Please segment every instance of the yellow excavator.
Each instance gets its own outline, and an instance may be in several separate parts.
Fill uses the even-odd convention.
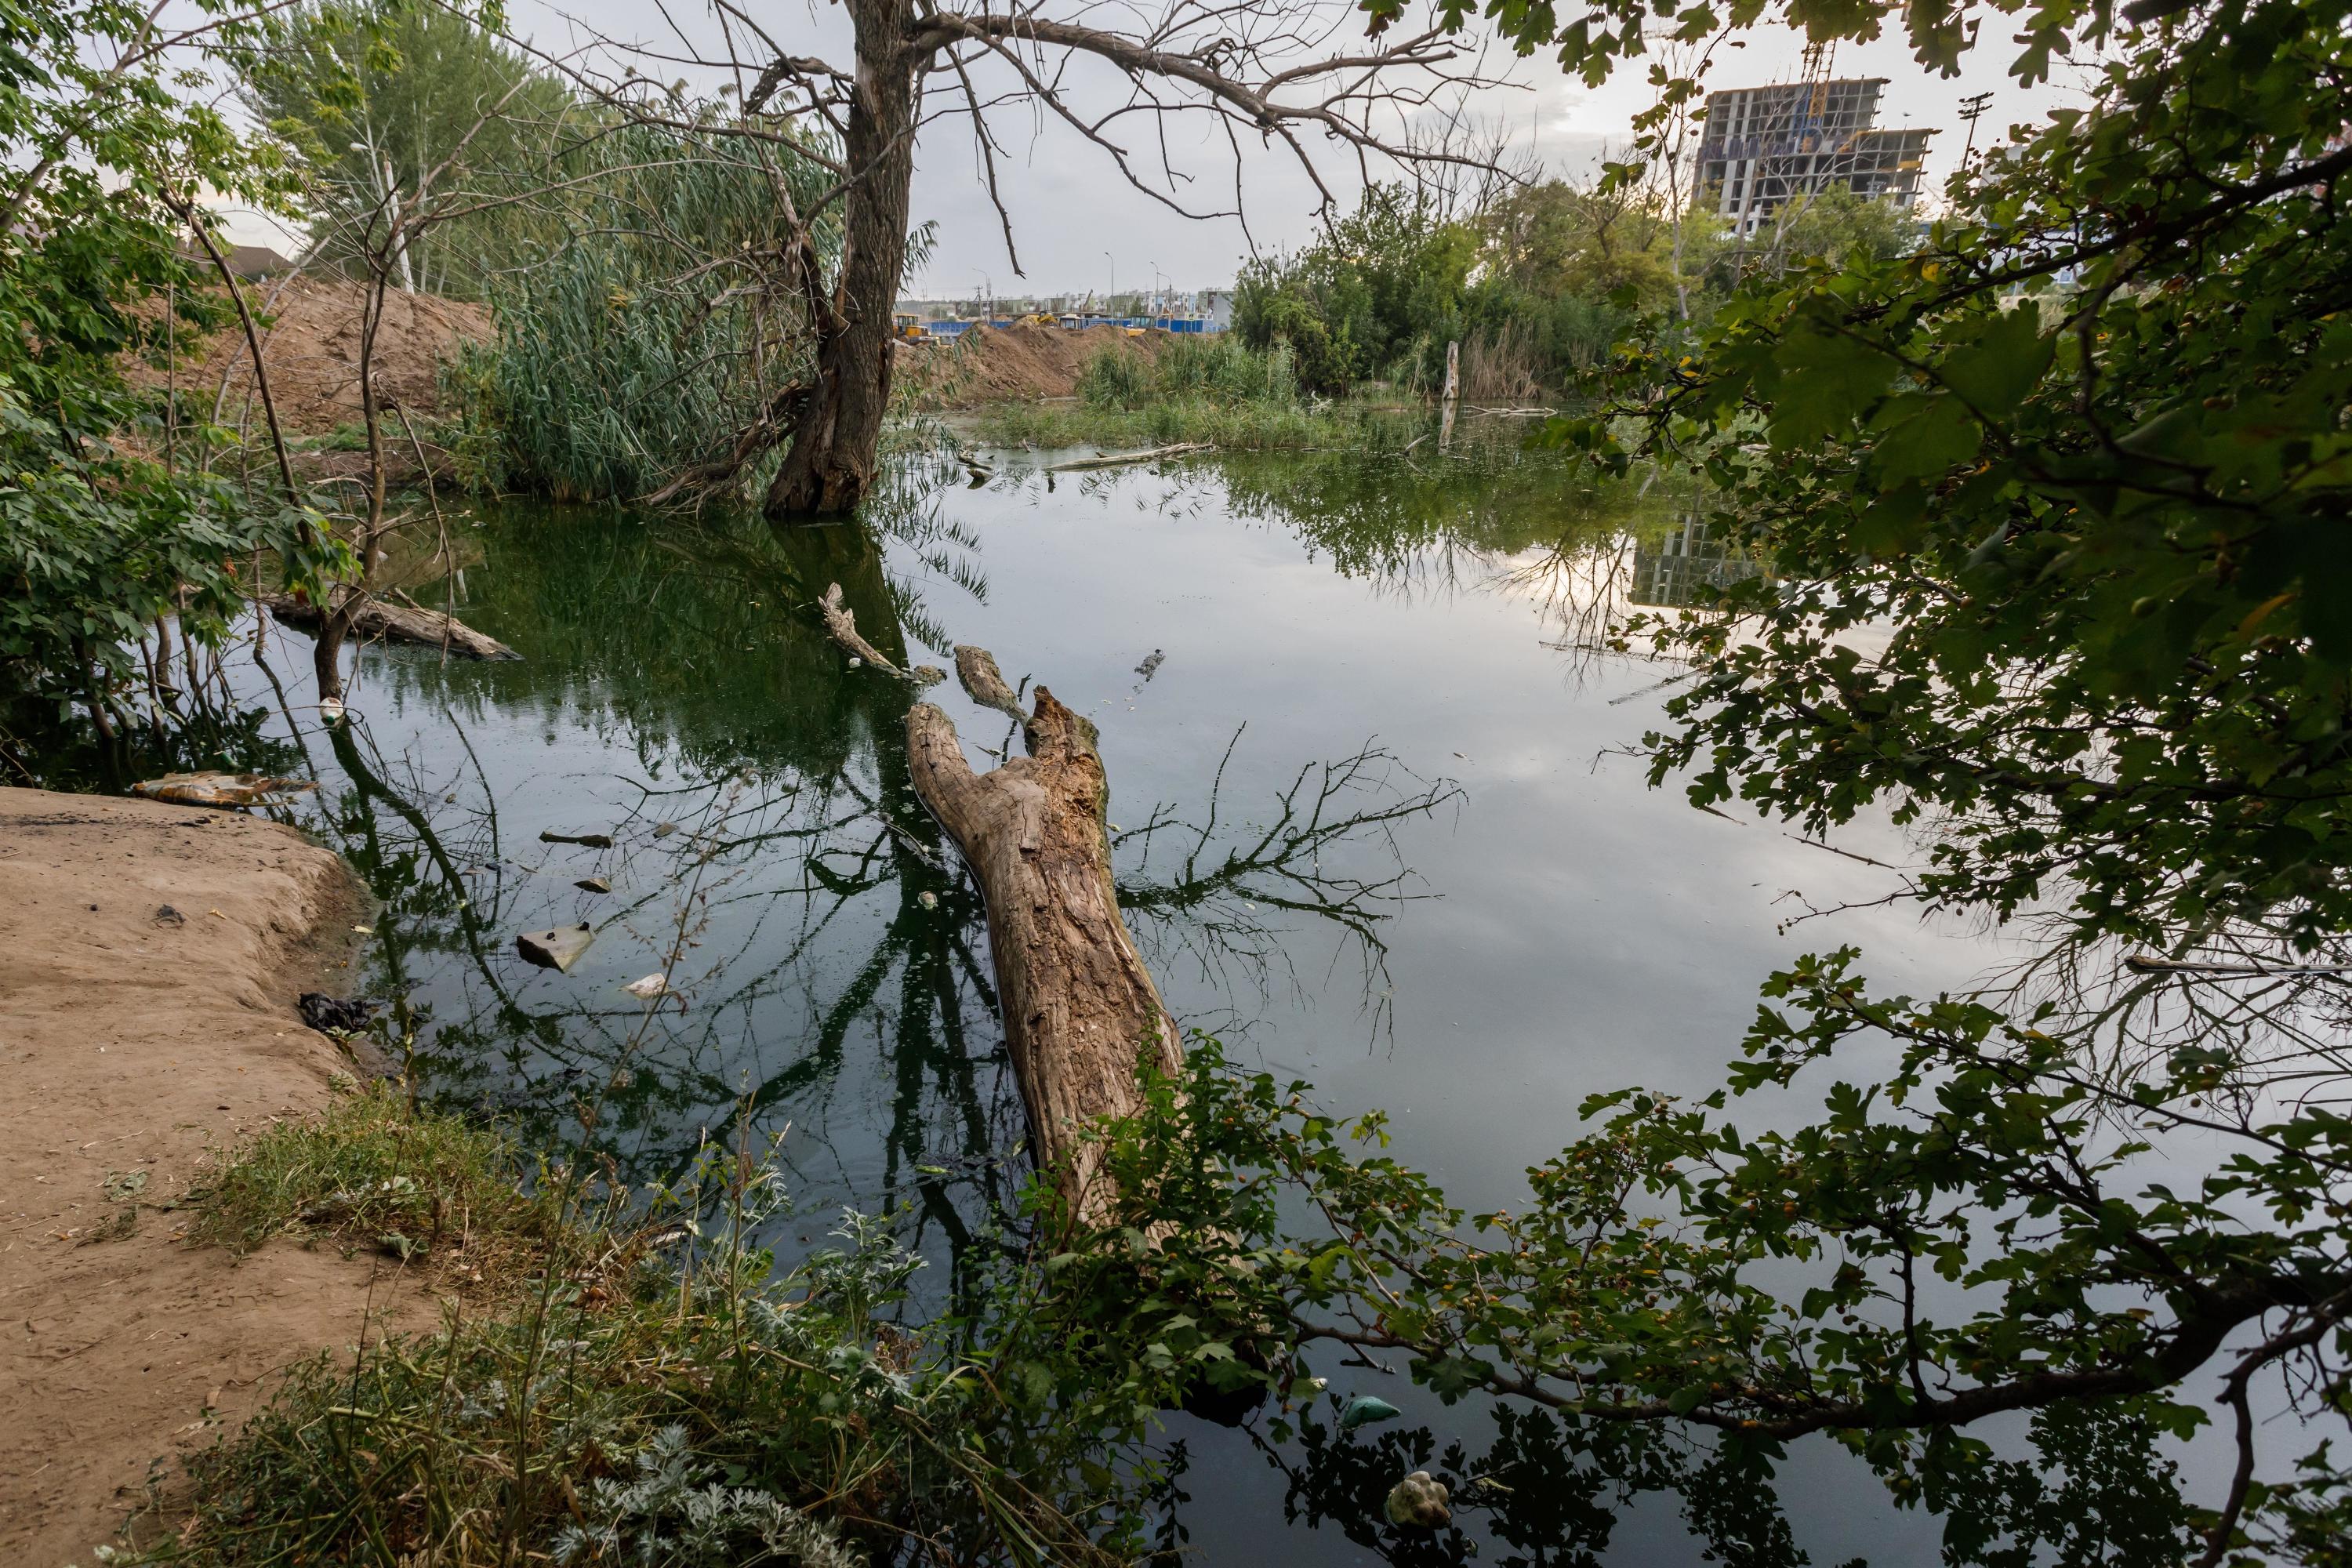
[[[920,319],[913,313],[894,313],[894,336],[899,339],[912,341],[923,339],[926,335]]]

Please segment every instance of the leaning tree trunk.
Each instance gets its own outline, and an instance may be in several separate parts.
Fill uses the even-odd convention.
[[[909,771],[916,794],[953,839],[978,882],[987,914],[1000,1007],[1038,1160],[1063,1201],[1066,1221],[1084,1227],[1108,1219],[1118,1194],[1103,1168],[1103,1145],[1087,1136],[1091,1123],[1139,1114],[1146,1106],[1139,1068],[1146,1061],[1171,1077],[1182,1067],[1178,1029],[1120,917],[1106,823],[1108,785],[1092,724],[1038,687],[1033,710],[1024,710],[987,650],[967,646],[956,648],[957,673],[972,700],[1019,720],[1029,752],[982,775],[971,771],[950,717],[931,704],[917,700],[906,713]],[[862,637],[836,584],[819,601],[828,633],[838,645],[877,671],[920,689],[944,678],[936,669],[904,669]]]
[[[1071,1220],[1084,1226],[1106,1219],[1117,1194],[1102,1171],[1103,1147],[1084,1134],[1098,1120],[1136,1115],[1145,1107],[1138,1067],[1145,1059],[1171,1076],[1182,1065],[1177,1028],[1119,916],[1105,824],[1108,791],[1092,725],[1040,687],[1024,728],[1030,752],[982,775],[972,773],[949,716],[933,705],[917,702],[906,715],[910,766],[917,792],[955,841],[978,880],[984,900],[1008,1045],[1029,1114],[1040,1165],[1055,1183]],[[1019,710],[983,649],[958,648],[958,667],[975,700]]]
[[[892,379],[892,320],[905,256],[918,99],[909,43],[915,18],[905,0],[849,0],[856,34],[856,76],[844,139],[851,181],[844,198],[844,252],[834,300],[838,323],[816,322],[814,380],[796,423],[792,446],[767,491],[769,516],[836,516],[852,511],[872,486]]]

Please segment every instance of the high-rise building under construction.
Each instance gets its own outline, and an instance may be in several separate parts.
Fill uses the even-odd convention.
[[[1742,233],[1753,233],[1789,202],[1840,186],[1867,199],[1885,199],[1906,210],[1916,201],[1927,142],[1937,132],[1926,129],[1880,129],[1874,126],[1887,78],[1804,80],[1710,93],[1707,101],[1699,156],[1698,188],[1702,201]]]

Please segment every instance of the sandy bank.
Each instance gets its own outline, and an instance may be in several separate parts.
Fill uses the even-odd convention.
[[[0,1562],[37,1568],[89,1562],[143,1494],[152,1464],[249,1411],[269,1373],[310,1351],[356,1343],[372,1308],[425,1321],[432,1308],[382,1262],[278,1244],[241,1261],[177,1244],[169,1204],[203,1171],[208,1148],[324,1104],[349,1059],[295,1019],[294,996],[304,988],[340,992],[359,895],[345,867],[289,829],[236,815],[117,799],[0,788]]]

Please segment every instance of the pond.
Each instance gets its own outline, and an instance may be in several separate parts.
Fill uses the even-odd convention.
[[[1245,1061],[1310,1080],[1328,1106],[1391,1110],[1398,1149],[1474,1208],[1517,1202],[1526,1167],[1573,1138],[1585,1095],[1633,1082],[1687,1095],[1717,1089],[1767,972],[1800,952],[1860,941],[1877,979],[1913,992],[1968,981],[1993,950],[1883,908],[1801,916],[1885,893],[1886,871],[1650,788],[1630,749],[1656,720],[1674,672],[1602,648],[1597,628],[1628,601],[1670,605],[1734,570],[1664,491],[1588,491],[1505,442],[1451,458],[1306,453],[1047,476],[1048,455],[1003,453],[991,480],[911,459],[861,525],[800,529],[508,503],[452,508],[446,553],[400,569],[410,592],[520,649],[518,664],[444,663],[430,648],[359,650],[344,731],[287,710],[323,781],[306,821],[353,861],[382,901],[353,989],[402,1004],[428,1092],[509,1115],[542,1145],[578,1140],[577,1102],[614,1084],[593,1136],[637,1183],[678,1173],[705,1141],[775,1134],[797,1205],[779,1249],[820,1246],[840,1208],[899,1212],[932,1305],[963,1283],[1027,1171],[1022,1111],[996,1025],[982,913],[949,847],[910,795],[900,723],[904,690],[827,644],[809,606],[837,581],[866,635],[889,656],[948,666],[954,643],[991,647],[1010,679],[1043,683],[1100,726],[1123,902],[1173,1010]],[[1449,1408],[1366,1364],[1326,1367],[1334,1394],[1375,1393],[1406,1409],[1402,1422],[1286,1447],[1171,1416],[1188,1463],[1176,1517],[1205,1563],[1513,1562],[1698,1562],[1706,1544],[1769,1535],[1773,1509],[1720,1476],[1676,1490],[1585,1455],[1534,1479],[1452,1535],[1402,1546],[1375,1519],[1387,1485],[1459,1442],[1458,1476],[1535,1436],[1474,1403]],[[1790,1542],[1815,1563],[1931,1561],[1938,1529],[1827,1443],[1799,1446],[1780,1472]],[[595,940],[569,973],[525,963],[517,932],[586,921]],[[938,687],[971,752],[1007,746],[1007,723]],[[665,971],[677,996],[650,1011],[621,987]],[[307,669],[308,642],[275,632],[277,669]],[[230,661],[250,700],[279,700],[250,659]]]

